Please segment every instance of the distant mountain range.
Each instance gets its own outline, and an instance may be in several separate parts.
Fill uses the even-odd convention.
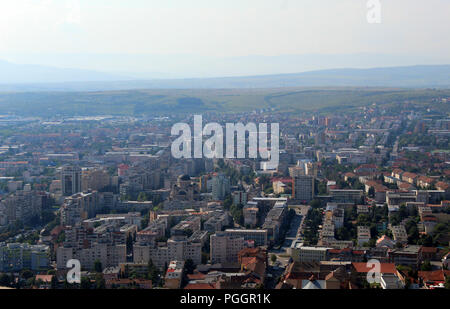
[[[174,79],[159,79],[145,80],[123,75],[84,70],[68,69],[34,65],[21,65],[0,61],[0,91],[32,91],[100,91],[138,89],[226,89],[239,88],[243,89],[256,88],[312,87],[326,87],[330,86],[349,87],[389,87],[412,88],[450,88],[450,65],[425,65],[398,67],[391,67],[360,69],[347,68],[315,71],[291,74],[267,75],[236,77],[206,78]]]
[[[37,65],[17,64],[1,60],[0,61],[0,84],[24,84],[74,82],[110,81],[131,79],[129,77],[94,71],[77,69],[68,69]]]

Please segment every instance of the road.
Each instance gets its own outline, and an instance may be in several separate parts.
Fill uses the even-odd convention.
[[[277,279],[282,275],[285,269],[290,262],[290,257],[288,251],[293,241],[302,237],[302,230],[304,221],[311,206],[299,206],[291,208],[295,210],[295,215],[292,219],[290,224],[289,229],[286,234],[285,240],[282,245],[279,249],[273,249],[269,251],[269,262],[268,273],[271,279],[269,279],[266,285],[267,288],[274,288],[276,284]],[[276,255],[277,259],[275,263],[272,263],[271,260],[272,255]]]
[[[302,221],[302,217],[297,209],[295,209],[296,215],[292,218],[291,223],[289,229],[286,234],[285,240],[281,248],[282,251],[286,252],[288,248],[290,248],[291,245],[294,240],[296,240],[298,231],[300,227],[300,225]]]
[[[295,211],[295,215],[292,219],[290,224],[289,229],[286,234],[285,240],[282,245],[279,249],[272,249],[269,253],[269,259],[274,253],[277,257],[277,261],[274,266],[282,267],[286,267],[289,262],[290,258],[288,251],[293,241],[297,240],[297,239],[301,238],[302,234],[302,227],[307,214],[310,208],[309,206],[300,206],[293,208]]]

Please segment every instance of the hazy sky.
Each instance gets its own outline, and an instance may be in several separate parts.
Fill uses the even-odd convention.
[[[242,57],[255,55],[262,56],[303,55],[318,54],[343,55],[365,53],[404,56],[409,55],[411,62],[424,63],[450,63],[450,0],[380,0],[382,7],[382,24],[368,24],[367,19],[367,0],[46,0],[0,0],[0,58],[16,62],[87,68],[110,71],[157,72],[172,74],[189,71],[188,65],[178,72],[171,59],[176,55],[183,55],[188,63],[192,57],[214,59]],[[122,63],[110,55],[117,55],[124,58],[130,54],[153,55],[158,63],[141,63],[127,59]],[[106,54],[111,56],[109,61],[98,62],[99,57]],[[274,67],[269,74],[287,70]]]

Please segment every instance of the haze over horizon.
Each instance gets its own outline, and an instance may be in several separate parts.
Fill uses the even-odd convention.
[[[140,79],[163,78],[197,78],[231,76],[243,76],[294,73],[335,68],[366,68],[400,66],[450,64],[450,41],[445,39],[448,35],[450,2],[443,0],[420,1],[414,0],[382,1],[381,24],[369,24],[366,18],[368,9],[366,0],[319,1],[307,0],[252,0],[242,1],[232,0],[223,2],[200,0],[188,1],[136,0],[124,2],[116,0],[69,0],[65,1],[45,0],[18,0],[0,2],[0,59],[19,64],[29,64],[100,72]]]

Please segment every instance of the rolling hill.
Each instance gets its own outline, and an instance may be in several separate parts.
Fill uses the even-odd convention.
[[[292,74],[267,75],[236,77],[173,79],[134,80],[130,78],[103,73],[68,69],[60,69],[37,66],[23,66],[0,62],[0,91],[103,91],[141,89],[242,89],[265,88],[296,87],[391,87],[418,88],[450,88],[450,65],[392,67],[365,69],[339,69],[314,71]]]
[[[69,115],[139,115],[183,114],[212,112],[226,113],[235,112],[245,112],[264,109],[276,111],[301,112],[351,111],[358,107],[374,104],[398,104],[406,101],[423,104],[431,104],[441,98],[450,98],[450,90],[427,90],[380,88],[342,88],[286,88],[264,89],[200,89],[178,90],[165,89],[155,90],[137,90],[94,92],[38,92],[16,93],[0,93],[0,108],[2,114],[9,113],[38,116]],[[444,104],[441,109],[445,112],[449,110],[450,104]]]

